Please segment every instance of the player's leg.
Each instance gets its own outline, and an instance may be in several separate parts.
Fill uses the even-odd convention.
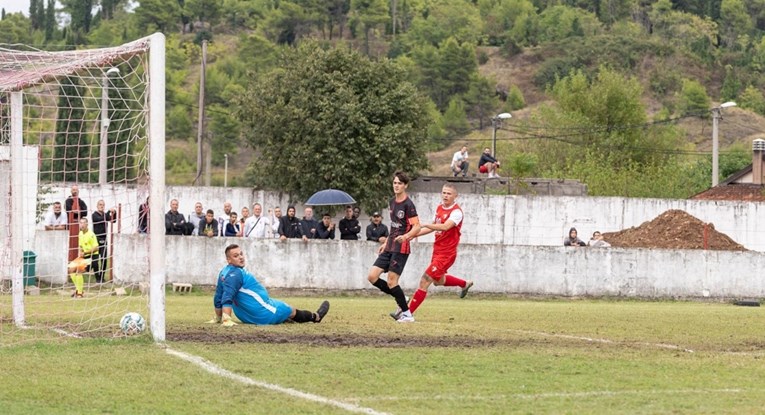
[[[309,322],[320,323],[329,311],[330,303],[324,300],[316,312],[291,308],[291,312],[289,318],[294,321],[298,323],[305,323]]]
[[[460,298],[464,298],[467,294],[469,290],[473,285],[473,281],[460,278],[448,273],[448,269],[452,266],[456,259],[456,251],[455,254],[443,259],[442,267],[443,276],[437,279],[434,278],[434,284],[438,286],[448,286],[446,287],[456,286],[462,288],[460,294]]]
[[[388,282],[380,277],[382,273],[388,271],[391,257],[391,253],[387,252],[384,252],[379,255],[374,264],[370,269],[367,278],[370,283],[386,294],[392,295]]]
[[[396,321],[403,322],[413,322],[414,319],[409,309],[405,295],[399,284],[399,280],[408,259],[408,254],[394,253],[391,256],[390,266],[388,272],[388,286],[391,290],[391,294],[395,299],[398,306],[402,312],[400,318]]]
[[[421,279],[418,288],[413,295],[411,301],[410,299],[409,308],[412,314],[416,311],[426,298],[429,286],[434,283],[434,279],[425,272],[421,277]]]

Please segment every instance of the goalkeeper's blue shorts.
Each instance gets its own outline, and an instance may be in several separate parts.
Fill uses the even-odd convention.
[[[234,304],[232,308],[237,318],[243,322],[248,324],[265,325],[280,324],[285,322],[289,317],[292,311],[292,307],[281,301],[268,298],[268,302],[264,304],[251,302],[244,304]]]

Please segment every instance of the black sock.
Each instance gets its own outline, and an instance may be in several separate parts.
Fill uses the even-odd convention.
[[[405,295],[403,291],[400,286],[396,286],[390,289],[392,295],[395,299],[398,306],[404,313],[409,310]]]
[[[375,286],[383,292],[387,294],[392,295],[392,291],[388,286],[387,281],[384,280],[380,278],[372,284]]]
[[[296,313],[292,320],[298,323],[314,322],[316,319],[315,315],[313,312],[305,310],[296,310]]]

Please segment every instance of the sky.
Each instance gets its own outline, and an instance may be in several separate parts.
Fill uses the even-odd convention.
[[[4,8],[7,13],[12,13],[22,11],[24,15],[28,15],[30,0],[0,0],[0,9]]]

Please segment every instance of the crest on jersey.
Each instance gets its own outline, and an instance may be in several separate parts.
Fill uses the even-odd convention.
[[[400,210],[396,212],[396,215],[398,219],[403,219],[405,215],[405,212],[402,210]]]

